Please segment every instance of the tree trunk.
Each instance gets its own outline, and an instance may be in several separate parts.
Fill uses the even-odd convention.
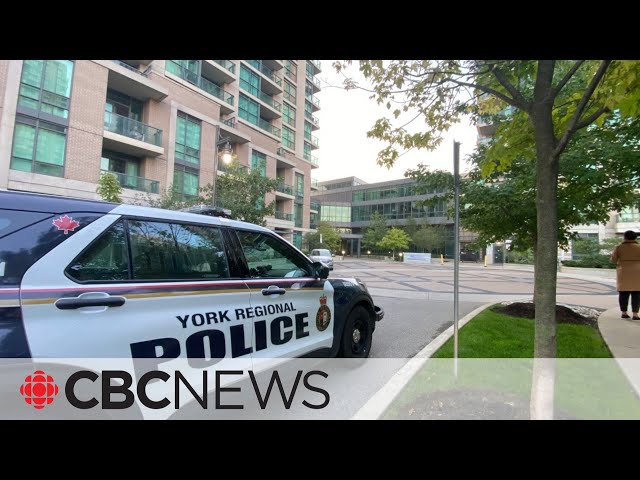
[[[537,237],[535,255],[534,293],[535,315],[535,334],[533,375],[530,411],[532,419],[553,419],[553,413],[556,342],[556,318],[555,313],[556,299],[558,227],[557,208],[558,158],[554,155],[555,141],[550,104],[542,103],[533,106],[532,119],[534,125],[537,153],[536,180]]]

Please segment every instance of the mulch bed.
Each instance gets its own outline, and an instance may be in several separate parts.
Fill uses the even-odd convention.
[[[535,307],[533,303],[529,302],[515,302],[505,305],[499,305],[492,308],[494,312],[516,317],[530,318],[531,319],[535,318]],[[562,305],[556,305],[556,318],[558,323],[564,323],[588,325],[593,327],[597,327],[597,318],[584,316],[569,308]]]

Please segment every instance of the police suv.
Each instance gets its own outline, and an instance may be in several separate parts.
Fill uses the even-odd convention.
[[[374,304],[364,284],[356,279],[328,279],[327,267],[306,257],[303,253],[275,233],[263,227],[217,216],[26,193],[2,191],[0,195],[0,358],[151,358],[160,363],[174,358],[205,362],[244,358],[255,368],[261,359],[328,356],[366,358],[369,354],[376,323],[385,313]]]

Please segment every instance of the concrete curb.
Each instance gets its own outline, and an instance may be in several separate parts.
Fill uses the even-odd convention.
[[[439,335],[403,366],[399,371],[394,374],[388,382],[365,403],[350,420],[375,420],[380,418],[389,406],[402,390],[427,361],[454,333],[454,328],[452,324],[449,328]],[[477,315],[497,302],[491,302],[477,308],[459,320],[459,328],[461,328]]]

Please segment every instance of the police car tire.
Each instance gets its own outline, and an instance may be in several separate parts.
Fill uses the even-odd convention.
[[[341,345],[339,353],[339,357],[346,358],[368,358],[372,343],[372,337],[374,326],[374,322],[369,312],[365,307],[358,304],[350,313],[347,317],[341,341]]]

